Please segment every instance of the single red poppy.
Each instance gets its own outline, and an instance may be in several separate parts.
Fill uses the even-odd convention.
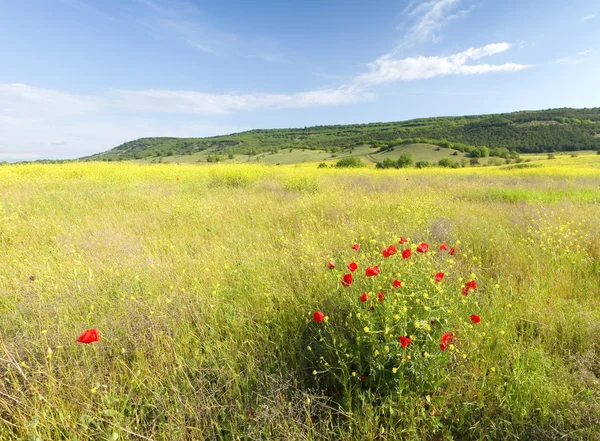
[[[352,274],[350,273],[344,275],[341,282],[344,287],[347,287],[351,285],[352,283]]]
[[[465,287],[466,288],[462,288],[462,294],[466,296],[469,294],[469,290]]]
[[[396,279],[392,282],[394,287],[399,288],[403,286],[403,282],[400,281]]]
[[[358,269],[358,265],[354,262],[352,262],[348,265],[348,269],[352,272],[356,271]]]
[[[472,314],[470,318],[474,324],[479,324],[481,320],[480,316],[476,315],[477,314]]]
[[[405,237],[401,237],[398,242],[399,244],[403,244],[407,242],[407,239]]]
[[[331,269],[334,269],[335,268],[335,264],[333,260],[330,260],[328,263],[328,267]]]
[[[424,243],[420,243],[422,244],[419,244],[416,250],[420,253],[423,253],[427,252],[429,247],[428,244]]]
[[[365,379],[365,376],[361,376],[360,379],[362,381],[366,380]]]
[[[406,348],[412,341],[412,339],[408,336],[401,336],[399,337],[399,341],[401,344],[402,348]]]
[[[372,267],[367,267],[366,272],[366,276],[368,277],[375,276],[379,275],[380,271],[380,267],[379,266],[376,266]]]
[[[402,251],[402,256],[404,259],[408,259],[410,258],[412,253],[411,254],[411,249],[406,249]]]
[[[450,332],[446,332],[448,333],[443,334],[441,338],[441,344],[439,345],[441,350],[445,350],[450,343],[452,343],[453,339],[453,334]]]
[[[382,254],[384,258],[389,258],[390,256],[390,254],[387,248],[385,248],[382,250]]]
[[[440,272],[435,275],[435,279],[437,282],[441,282],[443,279],[445,275],[443,272]]]
[[[318,311],[314,313],[313,318],[314,322],[319,323],[323,321],[325,317],[324,313],[320,311]]]
[[[81,343],[88,344],[90,343],[99,341],[99,333],[98,329],[89,329],[80,334],[76,341]]]
[[[441,244],[439,248],[441,251],[445,251],[448,250],[448,247],[446,243],[442,243],[444,244]]]
[[[367,293],[363,293],[360,298],[360,301],[364,303],[368,300],[369,297]]]
[[[379,292],[378,295],[378,300],[379,302],[383,302],[384,301],[384,297],[385,293],[383,292]]]
[[[358,244],[354,244],[352,247],[352,249],[356,250],[356,251],[360,250],[360,245]]]
[[[389,245],[387,249],[389,254],[392,255],[396,254],[397,250],[395,246],[393,245]]]
[[[455,249],[453,246],[451,249],[450,247],[449,254],[451,255],[455,255],[456,250]]]
[[[476,282],[473,279],[465,284],[465,288],[469,290],[476,290],[477,288]]]

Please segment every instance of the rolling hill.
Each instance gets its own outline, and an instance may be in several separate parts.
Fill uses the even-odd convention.
[[[294,129],[278,129],[254,130],[228,135],[204,138],[144,138],[128,142],[105,152],[82,158],[86,160],[116,161],[123,160],[148,160],[192,155],[194,159],[186,162],[196,162],[203,158],[208,161],[240,155],[259,158],[278,154],[284,150],[312,151],[317,154],[309,155],[312,160],[348,153],[349,149],[364,146],[378,149],[372,152],[383,153],[399,145],[424,145],[452,149],[468,156],[506,156],[507,152],[530,153],[587,150],[600,150],[600,108],[572,109],[572,108],[555,109],[472,116],[426,118],[397,122],[343,125],[318,126]]]

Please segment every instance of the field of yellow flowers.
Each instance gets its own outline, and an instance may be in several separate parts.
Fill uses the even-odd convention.
[[[585,165],[577,158],[531,166],[504,168],[397,170],[387,171],[318,169],[314,166],[188,165],[149,165],[90,163],[51,165],[13,165],[0,167],[0,440],[435,440],[468,439],[600,440],[600,163],[592,156]]]

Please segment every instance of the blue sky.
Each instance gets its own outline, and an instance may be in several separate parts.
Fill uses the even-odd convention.
[[[109,149],[123,142],[146,136],[211,136],[250,129],[390,121],[431,116],[490,113],[557,107],[600,107],[600,5],[597,0],[404,0],[259,0],[19,0],[0,0],[0,160],[55,158],[73,158]]]

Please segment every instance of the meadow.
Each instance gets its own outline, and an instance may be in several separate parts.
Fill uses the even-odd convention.
[[[451,169],[347,170],[302,166],[87,163],[0,166],[0,440],[479,440],[600,440],[600,156],[587,155],[511,166]],[[99,329],[99,341],[86,344],[75,341],[86,329]]]

